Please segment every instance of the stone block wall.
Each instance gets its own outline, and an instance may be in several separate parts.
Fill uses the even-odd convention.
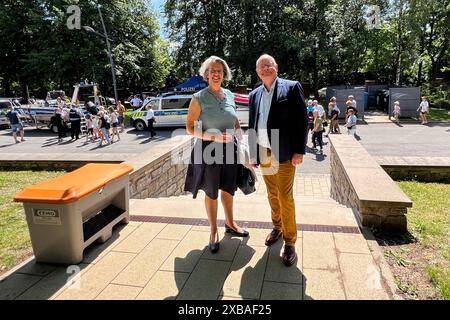
[[[186,194],[183,190],[186,175],[187,167],[193,142],[193,137],[175,137],[164,143],[164,146],[159,145],[125,162],[134,167],[134,171],[130,175],[130,198],[140,199],[162,197],[176,196]]]
[[[381,165],[384,170],[395,180],[409,180],[413,179],[419,181],[427,182],[431,182],[450,183],[450,163],[449,166],[407,166],[403,165],[401,166],[397,166]]]
[[[364,226],[373,226],[381,229],[399,232],[405,232],[407,229],[407,208],[412,206],[411,200],[395,184],[389,176],[384,173],[365,177],[359,177],[358,181],[351,179],[347,171],[348,170],[356,169],[373,173],[384,170],[379,166],[374,164],[374,161],[364,149],[353,137],[347,136],[334,136],[330,138],[331,143],[330,152],[331,176],[331,197],[341,204],[354,208],[358,213],[359,223]],[[358,157],[358,162],[353,163],[348,161],[348,154],[351,152]],[[383,198],[388,193],[389,198]],[[365,169],[365,163],[368,163]],[[365,162],[363,158],[367,158]]]

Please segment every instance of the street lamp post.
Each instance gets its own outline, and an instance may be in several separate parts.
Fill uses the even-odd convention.
[[[101,11],[100,6],[101,5],[97,5],[97,7],[100,17],[102,25],[104,31],[104,35],[102,35],[94,30],[94,29],[88,26],[84,26],[83,28],[87,31],[92,32],[101,36],[105,38],[105,41],[107,45],[109,59],[110,59],[111,68],[113,84],[115,98],[116,104],[118,100],[117,86],[116,85],[115,68],[114,61],[112,55],[110,43],[104,22]]]

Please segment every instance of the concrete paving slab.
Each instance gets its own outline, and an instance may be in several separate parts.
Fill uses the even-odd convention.
[[[197,231],[190,231],[183,240],[180,241],[178,245],[173,251],[160,268],[160,270],[180,272],[192,272],[195,266],[202,255],[209,241],[209,233]]]
[[[225,234],[221,239],[219,234],[220,242],[219,240],[220,250],[216,253],[211,253],[209,249],[205,250],[204,251],[201,258],[203,259],[207,259],[227,261],[233,261],[237,250],[241,242],[241,238],[233,237],[228,236],[230,235]]]
[[[302,285],[303,281],[303,276],[302,272],[303,266],[302,241],[300,237],[297,241],[295,246],[297,255],[297,260],[292,266],[288,267],[285,266],[282,261],[282,254],[284,250],[284,243],[280,240],[274,244],[270,246],[269,254],[268,259],[264,280],[274,282],[293,283]]]
[[[161,271],[157,271],[154,275],[137,297],[136,299],[141,300],[174,300],[184,286],[186,281],[190,274],[181,272]]]
[[[156,238],[161,239],[163,239],[182,240],[192,227],[193,226],[185,225],[172,225],[168,224],[157,236]]]
[[[104,290],[111,282],[133,259],[136,255],[132,253],[118,252],[114,252],[110,252],[96,264],[94,265],[82,275],[78,287],[69,288],[65,289],[62,293],[55,297],[56,300],[92,300],[96,298],[98,294]]]
[[[133,233],[140,224],[136,225],[135,224],[129,225],[125,225],[117,225],[113,230],[112,237],[104,243],[94,243],[85,249],[83,256],[83,263],[96,263],[109,252],[117,246],[132,233]]]
[[[223,288],[223,295],[229,297],[253,299],[259,299],[261,292],[264,279],[264,275],[268,258],[269,252],[268,248],[257,247],[253,248],[245,245],[241,245],[238,250],[231,266],[230,272],[225,281]]]
[[[349,300],[381,300],[390,299],[385,288],[384,287],[378,265],[376,264],[371,255],[343,253],[339,255],[339,261],[342,272],[345,291]]]
[[[97,300],[131,300],[135,299],[143,288],[128,286],[114,284],[110,284],[94,299]]]
[[[16,299],[21,300],[51,300],[57,296],[61,293],[68,287],[77,285],[76,281],[80,280],[81,278],[74,277],[76,273],[72,272],[67,272],[70,271],[67,266],[57,266],[55,270],[43,278],[27,290]],[[84,264],[79,264],[80,276],[88,270],[88,269],[94,265]]]
[[[24,292],[36,283],[42,279],[40,276],[31,275],[25,274],[12,274],[7,278],[0,282],[0,300],[13,300]]]
[[[366,254],[370,254],[370,251],[367,242],[364,238],[362,234],[349,234],[335,233],[333,234],[335,241],[336,249],[341,253],[353,253]]]
[[[313,269],[306,269],[305,267],[304,271],[305,283],[304,281],[305,293],[305,300],[345,300],[345,294],[340,272],[338,271],[321,270]]]
[[[151,278],[156,272],[162,264],[168,257],[176,246],[178,245],[179,241],[173,240],[154,239],[128,264],[124,270],[119,273],[112,283],[130,286],[144,287]]]
[[[134,253],[138,253],[143,250],[150,241],[157,236],[160,231],[166,226],[166,224],[152,223],[145,223],[140,226],[135,230],[123,241],[115,247],[114,246],[114,251],[127,252]]]
[[[297,284],[273,282],[265,281],[263,287],[260,300],[303,300],[303,289],[302,285]]]
[[[313,232],[303,231],[303,268],[315,269],[338,270],[338,263],[334,241],[333,234],[326,232]]]
[[[177,298],[177,300],[217,300],[220,294],[222,296],[222,287],[230,269],[231,263],[232,262],[222,261],[201,259],[196,266]]]

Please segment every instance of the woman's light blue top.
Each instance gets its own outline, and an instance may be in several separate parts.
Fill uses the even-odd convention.
[[[214,95],[208,87],[194,94],[194,96],[200,104],[201,112],[199,119],[202,123],[202,131],[214,129],[224,132],[227,130],[233,130],[235,127],[235,123],[237,116],[235,108],[234,95],[230,90],[222,88],[224,95],[224,99],[221,100]]]

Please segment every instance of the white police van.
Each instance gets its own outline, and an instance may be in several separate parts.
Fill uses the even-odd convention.
[[[157,97],[150,99],[147,103],[131,113],[130,125],[139,131],[147,130],[147,122],[145,118],[148,111],[147,106],[151,104],[156,120],[153,127],[185,127],[189,105],[193,94],[176,94],[174,95],[170,95]],[[235,100],[238,118],[241,122],[241,125],[248,125],[248,96],[239,94],[235,94]]]

